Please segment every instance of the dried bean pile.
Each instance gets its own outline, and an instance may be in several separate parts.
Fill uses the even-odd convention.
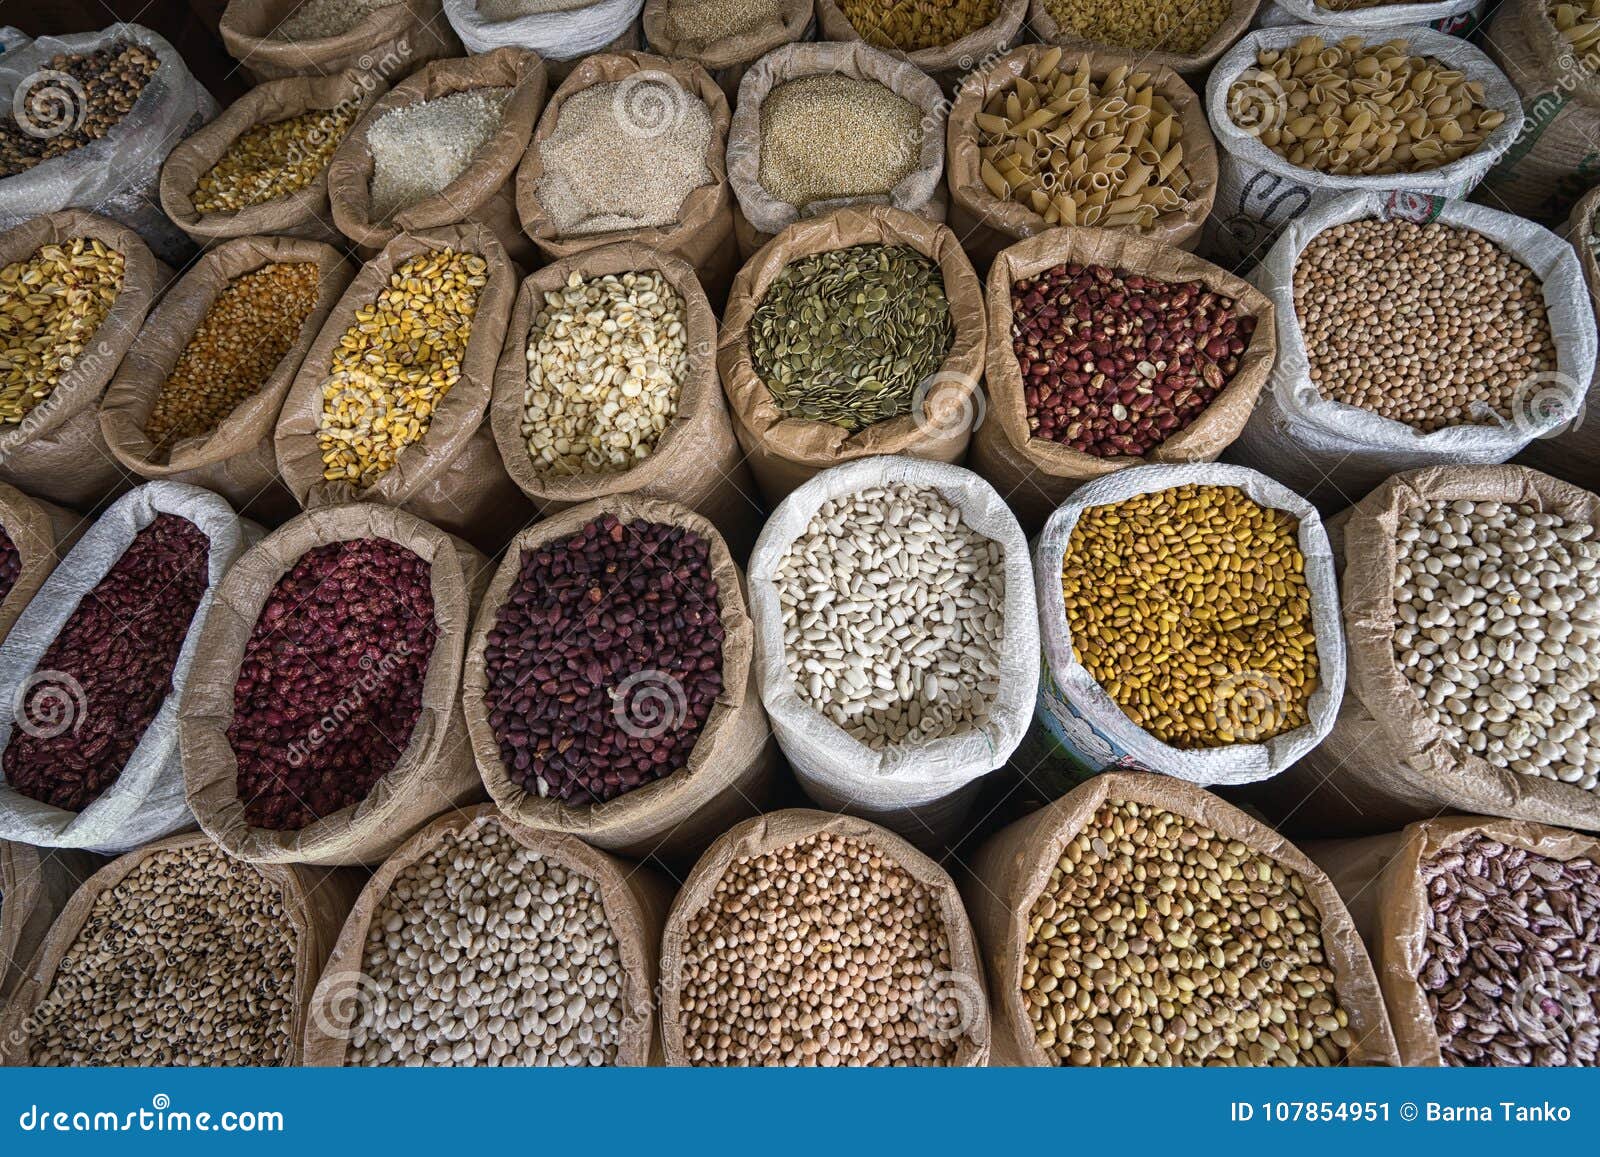
[[[1031,912],[1021,987],[1039,1047],[1065,1065],[1338,1065],[1354,1043],[1347,1012],[1340,1006],[1321,933],[1321,918],[1299,874],[1193,820],[1143,804],[1108,800],[1064,848]]]
[[[1099,457],[1144,456],[1193,422],[1233,377],[1255,329],[1255,318],[1237,314],[1235,301],[1198,281],[1170,282],[1104,266],[1068,262],[1012,284],[1012,344],[1023,379],[1028,422],[1032,435]]]
[[[771,197],[801,210],[816,201],[887,196],[900,181],[918,169],[923,141],[922,110],[882,84],[837,73],[791,80],[772,89],[761,105],[759,182]]]
[[[217,162],[199,179],[191,201],[199,213],[229,213],[287,196],[309,185],[322,173],[361,109],[352,100],[330,109],[313,110],[275,122],[258,124],[237,137]]]
[[[8,597],[20,575],[21,567],[21,556],[13,540],[4,527],[0,525],[0,604]]]
[[[423,683],[437,634],[429,563],[413,552],[387,539],[367,538],[324,544],[305,553],[271,590],[245,648],[234,692],[234,713],[226,735],[238,761],[237,790],[249,825],[275,830],[296,830],[360,801],[399,762],[420,714]]]
[[[768,288],[748,325],[752,364],[781,412],[791,417],[827,422],[853,432],[906,413],[914,404],[917,389],[941,366],[954,340],[954,328],[939,265],[911,247],[864,244],[802,257],[789,263]]]
[[[357,1065],[599,1066],[614,1063],[623,1025],[621,954],[594,881],[574,870],[525,849],[494,820],[448,836],[396,878],[371,921],[360,970],[375,983],[376,997],[353,1031],[347,1063]]]
[[[1209,41],[1232,11],[1231,0],[1045,0],[1045,7],[1063,32],[1075,39],[1132,50],[1187,54],[1196,53]]]
[[[969,35],[994,20],[999,10],[999,0],[945,0],[941,3],[906,3],[902,0],[840,0],[839,6],[863,40],[880,47],[911,52],[948,45]]]
[[[498,133],[511,87],[484,87],[455,93],[392,109],[378,118],[368,130],[367,142],[372,158],[371,213],[374,220],[384,220],[441,192],[468,170],[479,151]]]
[[[941,975],[951,968],[949,937],[935,896],[892,860],[860,840],[822,833],[758,857],[740,857],[731,864],[706,903],[687,924],[679,1007],[665,1014],[678,1016],[690,1065],[858,1066],[950,1064],[959,1047],[942,1024],[936,997]]]
[[[144,429],[159,460],[179,440],[210,434],[241,403],[256,394],[300,336],[302,325],[316,306],[319,295],[319,270],[315,262],[274,263],[231,281],[210,305],[152,404]]]
[[[7,103],[9,114],[0,119],[0,179],[22,173],[45,161],[67,154],[107,135],[122,122],[134,106],[147,83],[160,67],[156,54],[137,44],[120,41],[82,54],[58,53],[21,81]]]
[[[1294,272],[1294,302],[1312,380],[1324,397],[1403,422],[1424,433],[1455,425],[1530,421],[1528,389],[1556,367],[1556,351],[1539,278],[1488,238],[1473,231],[1437,222],[1421,225],[1401,220],[1358,220],[1318,233],[1301,253]]]
[[[14,728],[1,759],[6,783],[25,796],[70,811],[80,811],[92,804],[115,781],[172,688],[172,675],[193,616],[209,582],[209,540],[191,521],[173,514],[160,514],[137,534],[99,583],[84,595],[44,653],[20,695]]]
[[[1556,860],[1476,834],[1440,851],[1421,866],[1426,894],[1424,960],[1418,979],[1433,1014],[1445,1063],[1454,1066],[1600,1066],[1600,868],[1591,859]]]
[[[282,40],[317,40],[340,35],[355,27],[374,12],[398,2],[400,0],[305,0],[267,34],[267,38]]]
[[[1425,504],[1405,511],[1396,530],[1396,625],[1393,639],[1397,665],[1413,686],[1426,713],[1455,745],[1501,768],[1594,790],[1600,786],[1600,721],[1595,694],[1600,681],[1600,545],[1595,528],[1526,506],[1460,500]]]
[[[88,346],[121,290],[125,265],[123,255],[96,239],[74,238],[64,243],[43,245],[28,258],[0,268],[0,427],[19,423],[48,396]]]
[[[1307,724],[1307,701],[1317,685],[1318,660],[1297,520],[1287,513],[1258,505],[1234,487],[1190,484],[1084,510],[1071,534],[1062,563],[1062,588],[1075,656],[1136,725],[1171,747],[1190,749],[1262,742]]]
[[[565,539],[523,550],[519,574],[488,635],[485,655],[488,717],[509,777],[530,793],[579,804],[603,802],[683,769],[722,688],[722,646],[724,635],[708,543],[700,535],[680,527],[637,520],[626,523],[607,513]]]
[[[149,854],[119,883],[99,894],[38,1008],[29,1064],[57,1066],[276,1066],[290,1063],[294,1050],[295,930],[285,915],[283,890],[253,865],[233,860],[214,846],[202,843]]]
[[[1004,644],[1005,559],[1000,545],[968,528],[957,509],[932,488],[900,484],[874,487],[824,503],[785,556],[775,577],[784,625],[785,660],[801,699],[873,749],[964,734],[986,721],[999,686],[1000,658]]]

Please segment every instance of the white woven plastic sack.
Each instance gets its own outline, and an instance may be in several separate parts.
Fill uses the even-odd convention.
[[[1236,265],[1258,261],[1288,222],[1348,192],[1393,192],[1423,196],[1465,197],[1521,133],[1525,117],[1516,90],[1483,52],[1461,39],[1425,28],[1411,27],[1373,30],[1363,36],[1368,43],[1404,39],[1412,54],[1433,57],[1482,84],[1487,106],[1505,112],[1506,118],[1472,155],[1423,173],[1374,176],[1332,176],[1296,166],[1269,150],[1253,132],[1239,127],[1230,113],[1230,91],[1235,80],[1256,62],[1258,50],[1284,48],[1309,35],[1337,40],[1348,31],[1307,24],[1255,31],[1240,41],[1215,65],[1206,88],[1207,117],[1220,146],[1218,192],[1205,231],[1206,251],[1219,263]],[[1236,101],[1262,125],[1281,115],[1282,94],[1258,85]]]
[[[1572,247],[1551,231],[1514,215],[1464,201],[1353,192],[1292,221],[1250,278],[1275,304],[1279,358],[1244,431],[1226,453],[1228,460],[1262,470],[1316,501],[1342,506],[1358,501],[1393,473],[1434,465],[1494,464],[1509,460],[1533,440],[1562,432],[1578,420],[1595,368],[1597,346],[1595,321],[1578,256]],[[1317,233],[1344,222],[1368,218],[1436,221],[1471,229],[1495,242],[1540,278],[1557,355],[1555,371],[1533,374],[1517,387],[1509,415],[1486,414],[1485,424],[1456,426],[1425,434],[1361,408],[1325,399],[1312,380],[1293,300],[1293,274],[1301,252]]]
[[[261,537],[260,527],[238,517],[226,501],[206,489],[156,480],[135,489],[110,506],[86,532],[35,595],[0,648],[0,752],[9,743],[25,696],[33,709],[55,726],[86,709],[81,688],[61,673],[36,672],[39,660],[81,601],[120,558],[138,531],[166,512],[191,520],[209,540],[209,582],[191,621],[172,676],[173,687],[112,786],[80,813],[71,812],[23,796],[0,780],[0,837],[43,847],[68,847],[115,855],[195,824],[187,804],[177,740],[177,718],[180,695],[215,588],[234,560]]]
[[[0,57],[0,107],[12,110],[19,91],[35,94],[53,114],[51,121],[29,130],[46,134],[68,127],[83,114],[85,95],[75,79],[47,67],[49,60],[59,53],[81,53],[126,40],[150,49],[161,62],[126,117],[104,137],[0,182],[0,232],[30,219],[66,208],[83,208],[115,220],[138,232],[159,259],[176,267],[194,247],[160,209],[158,191],[160,169],[170,151],[185,137],[217,115],[218,106],[206,89],[193,77],[175,49],[162,37],[138,24],[116,24],[98,32],[39,38]]]
[[[1345,649],[1332,551],[1318,511],[1305,499],[1256,471],[1224,464],[1202,463],[1177,466],[1151,465],[1119,471],[1082,486],[1046,523],[1035,548],[1035,577],[1040,596],[1043,673],[1037,699],[1037,719],[1071,757],[1093,773],[1112,768],[1155,771],[1201,785],[1249,784],[1273,777],[1317,746],[1333,727],[1345,684]],[[1075,657],[1060,578],[1066,545],[1084,509],[1121,502],[1133,496],[1190,484],[1234,487],[1262,506],[1286,511],[1300,520],[1298,543],[1304,559],[1318,659],[1318,684],[1308,702],[1308,723],[1263,743],[1184,751],[1167,745],[1137,726]],[[1254,707],[1260,693],[1253,683],[1241,686],[1240,697]]]
[[[1258,9],[1253,28],[1265,28],[1310,23],[1334,30],[1340,35],[1412,25],[1420,26],[1451,35],[1464,36],[1488,7],[1488,0],[1431,0],[1419,3],[1390,3],[1343,10],[1323,8],[1316,0],[1266,0]]]
[[[564,9],[493,22],[479,13],[477,0],[443,0],[445,16],[470,54],[486,53],[505,46],[536,50],[542,58],[564,61],[600,51],[621,36],[640,15],[645,0],[568,0]]]
[[[1026,540],[1014,515],[991,486],[975,473],[952,465],[894,456],[866,458],[824,471],[791,493],[772,514],[755,547],[748,571],[759,689],[780,745],[808,796],[824,807],[873,819],[925,847],[965,833],[958,828],[977,793],[980,778],[1004,764],[1026,732],[1036,694],[1038,629],[1032,572]],[[877,486],[900,483],[934,488],[958,510],[967,526],[1001,545],[1004,552],[1004,630],[999,687],[987,722],[968,734],[874,751],[802,701],[784,659],[784,630],[775,577],[787,552],[826,501]]]

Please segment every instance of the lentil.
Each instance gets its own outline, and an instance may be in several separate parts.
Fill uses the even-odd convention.
[[[1232,378],[1255,330],[1255,318],[1237,313],[1237,302],[1197,281],[1169,282],[1119,269],[1073,262],[1058,265],[1012,284],[1012,345],[1023,380],[1028,423],[1032,435],[1097,457],[1142,456],[1191,425]]]
[[[785,662],[801,699],[875,751],[901,742],[921,742],[965,733],[986,722],[999,686],[999,662],[1004,640],[1004,563],[1002,546],[967,527],[958,510],[932,488],[895,483],[826,501],[784,557],[775,577],[784,625]]]
[[[304,0],[267,34],[268,39],[287,40],[315,40],[338,36],[354,28],[374,13],[390,6],[400,0]]]
[[[212,844],[197,843],[147,854],[121,882],[97,895],[84,924],[65,955],[35,1016],[40,1020],[31,1045],[31,1065],[240,1066],[287,1065],[294,1058],[296,933],[285,911],[283,889],[254,865],[233,860]]]
[[[1595,1001],[1600,970],[1600,869],[1590,857],[1563,862],[1476,832],[1434,854],[1421,865],[1425,894],[1423,960],[1417,979],[1429,1002],[1445,1064],[1453,1066],[1594,1066],[1600,1063],[1600,1006]]]
[[[1431,502],[1405,510],[1396,529],[1395,626],[1393,639],[1397,665],[1411,683],[1425,712],[1453,744],[1501,768],[1594,790],[1600,785],[1600,726],[1595,697],[1600,676],[1600,546],[1594,528],[1525,505],[1461,500]]]
[[[1030,914],[1020,988],[1039,1047],[1063,1065],[1338,1065],[1354,1043],[1347,1012],[1339,1003],[1322,936],[1321,917],[1299,874],[1192,819],[1135,802],[1108,800],[1066,844]]]
[[[793,79],[774,88],[763,101],[760,113],[760,149],[759,182],[771,197],[802,210],[817,201],[887,196],[901,180],[918,170],[924,135],[921,109],[881,84],[836,73]]]
[[[324,170],[358,114],[359,106],[349,102],[330,109],[313,110],[277,121],[255,125],[235,139],[215,164],[199,178],[192,200],[195,210],[202,213],[230,213],[285,197],[310,185]]]
[[[1411,55],[1402,38],[1368,46],[1360,36],[1349,36],[1330,45],[1319,36],[1308,36],[1283,49],[1260,49],[1256,66],[1244,70],[1229,89],[1229,112],[1235,123],[1293,165],[1334,175],[1381,175],[1430,171],[1472,154],[1505,119],[1505,112],[1486,107],[1483,86],[1433,57]]]
[[[695,1065],[949,1065],[959,1043],[927,1029],[918,1013],[924,989],[951,966],[950,937],[933,894],[890,858],[863,841],[822,832],[761,856],[735,858],[703,907],[688,922],[678,1009],[688,1063]]]
[[[374,163],[371,183],[372,215],[375,220],[384,220],[441,192],[468,170],[476,156],[500,129],[511,87],[491,87],[469,90],[391,109],[375,120],[368,131],[368,145]]]
[[[4,527],[0,525],[0,604],[8,597],[20,576],[22,562],[20,553],[11,537]]]
[[[527,342],[528,381],[522,430],[536,472],[564,475],[622,472],[649,456],[675,416],[689,362],[684,321],[687,308],[681,295],[659,271],[630,272],[586,279],[574,269],[563,291],[545,294],[545,307],[536,317]]]
[[[630,229],[667,227],[677,222],[688,194],[714,181],[706,160],[715,128],[708,105],[665,72],[641,72],[623,81],[595,85],[573,95],[561,105],[555,128],[539,147],[545,170],[536,187],[539,201],[551,218],[559,237],[582,236]]]
[[[994,21],[999,11],[999,0],[922,0],[909,4],[901,0],[839,0],[840,9],[864,40],[879,47],[910,52],[950,45]]]
[[[107,573],[81,600],[42,655],[33,676],[23,684],[16,724],[0,758],[6,783],[26,797],[73,812],[83,811],[114,783],[173,688],[172,676],[192,620],[209,583],[209,540],[190,520],[165,512],[139,531]]]
[[[424,680],[437,636],[429,563],[391,540],[369,538],[328,543],[306,552],[275,585],[263,605],[242,656],[227,739],[238,761],[237,790],[249,826],[292,832],[363,800],[404,754],[421,711]]]
[[[273,263],[233,280],[217,296],[188,341],[152,405],[144,430],[159,458],[181,439],[210,435],[237,406],[260,390],[300,335],[305,320],[316,307],[319,296],[319,270],[315,262]]]
[[[787,416],[830,423],[855,432],[911,410],[917,388],[941,366],[954,340],[954,329],[939,265],[911,247],[866,244],[809,255],[790,262],[768,288],[749,322],[751,360],[779,410]]]
[[[1174,0],[1047,0],[1044,5],[1063,32],[1077,39],[1136,51],[1160,51],[1183,55],[1196,53],[1208,43],[1231,13],[1232,0],[1203,0],[1193,5]]]
[[[597,883],[575,870],[524,848],[495,819],[449,835],[397,876],[372,917],[361,967],[380,993],[371,1015],[356,1024],[347,1063],[359,1065],[599,1066],[615,1062],[623,1024],[623,971],[618,940],[608,922]]]
[[[1085,509],[1071,533],[1062,563],[1062,588],[1075,656],[1135,724],[1163,742],[1183,750],[1262,742],[1307,724],[1307,701],[1317,685],[1317,659],[1303,555],[1297,544],[1298,521],[1285,512],[1260,506],[1235,487],[1191,484],[1135,496],[1118,503]]]
[[[480,255],[445,248],[422,252],[402,262],[373,303],[359,308],[332,356],[329,377],[324,386],[318,437],[327,480],[345,480],[364,490],[393,466],[402,450],[425,437],[437,408],[459,379],[480,292],[487,283],[488,264]]]
[[[124,270],[124,255],[98,240],[80,237],[39,247],[29,258],[0,268],[0,426],[19,424],[53,389],[87,348],[121,290]]]
[[[1528,382],[1558,364],[1540,280],[1523,264],[1478,232],[1438,222],[1420,225],[1400,220],[1347,222],[1317,234],[1301,253],[1294,272],[1294,301],[1312,381],[1324,398],[1370,411],[1425,433],[1458,424],[1495,424],[1522,416],[1515,412]]]
[[[109,135],[130,113],[147,83],[160,67],[156,54],[137,44],[118,40],[108,46],[83,53],[58,53],[18,84],[5,116],[0,117],[0,179],[22,173],[45,161],[62,156]]]
[[[783,9],[778,0],[670,0],[665,17],[667,26],[673,39],[687,45],[707,46],[727,38],[746,34],[783,20]]]

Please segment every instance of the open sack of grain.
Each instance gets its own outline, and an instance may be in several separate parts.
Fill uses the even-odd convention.
[[[646,0],[642,14],[642,31],[649,50],[664,57],[687,60],[707,70],[732,104],[737,96],[739,84],[748,68],[765,54],[785,44],[812,39],[815,30],[814,7],[811,0]]]
[[[818,0],[816,7],[819,40],[840,42],[863,41],[903,59],[939,82],[949,93],[976,64],[1001,54],[1022,39],[1029,0],[957,0],[935,5],[908,5],[892,0]]]
[[[376,73],[390,84],[432,59],[458,56],[462,45],[441,15],[441,0],[229,0],[219,22],[219,34],[227,50],[248,76],[258,83],[290,76],[332,76],[343,72]]]

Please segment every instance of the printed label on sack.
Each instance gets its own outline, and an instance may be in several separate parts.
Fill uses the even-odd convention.
[[[1394,191],[1388,194],[1384,208],[1385,216],[1391,219],[1398,219],[1418,224],[1428,224],[1436,220],[1446,203],[1446,198],[1413,192]]]
[[[1149,770],[1097,728],[1069,702],[1068,698],[1051,673],[1048,663],[1041,652],[1041,675],[1035,715],[1062,750],[1064,755],[1078,764],[1090,775],[1107,770]]]

